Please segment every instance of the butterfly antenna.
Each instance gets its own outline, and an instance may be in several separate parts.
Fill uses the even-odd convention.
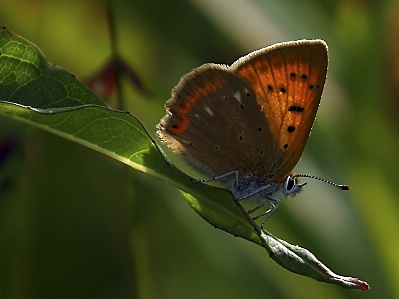
[[[350,187],[347,185],[343,185],[337,184],[327,180],[311,175],[303,174],[297,174],[299,175],[295,175],[295,177],[300,177],[309,178],[321,181],[331,185],[339,189],[344,190],[350,190]]]

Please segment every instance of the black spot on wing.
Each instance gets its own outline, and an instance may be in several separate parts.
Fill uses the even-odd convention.
[[[304,108],[300,106],[296,105],[293,105],[289,107],[288,110],[290,112],[295,112],[300,113],[304,111]]]

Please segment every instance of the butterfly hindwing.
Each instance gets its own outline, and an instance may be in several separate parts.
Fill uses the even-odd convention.
[[[247,83],[232,73],[229,67],[215,64],[206,64],[185,75],[173,91],[171,99],[167,102],[166,106],[169,112],[161,122],[159,126],[161,138],[167,142],[171,148],[183,154],[187,160],[209,175],[222,175],[236,170],[240,177],[264,174],[269,169],[273,163],[275,145],[271,146],[267,141],[272,142],[273,140],[268,124],[262,113],[253,93]]]

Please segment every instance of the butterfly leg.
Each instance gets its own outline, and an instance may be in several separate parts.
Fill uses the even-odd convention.
[[[240,201],[251,197],[259,193],[264,191],[269,188],[269,187],[273,185],[272,184],[268,184],[266,185],[261,187],[254,191],[244,195],[242,197],[235,199],[238,201]]]
[[[266,215],[267,215],[263,222],[261,223],[261,227],[263,230],[263,227],[267,221],[275,211],[278,207],[280,203],[280,200],[276,198],[272,197],[268,197],[270,206],[270,209],[252,218],[254,220],[256,220]],[[266,204],[266,200],[265,202],[258,206],[252,209],[247,211],[249,215],[256,211],[262,207]]]
[[[263,213],[257,216],[256,215],[256,219],[265,215],[267,215],[266,217],[261,224],[261,226],[262,230],[265,224],[272,215],[277,209],[279,206],[281,201],[277,198],[273,197],[269,197],[267,198],[271,200],[270,202],[271,208]]]
[[[258,210],[264,206],[266,202],[263,202],[263,203],[259,205],[252,209],[248,210],[247,211],[248,214],[251,214]]]
[[[238,171],[234,170],[236,171],[233,171],[219,175],[216,176],[212,178],[206,179],[197,180],[193,180],[194,183],[204,183],[219,180],[232,175],[235,175],[235,182],[237,185],[238,179]]]

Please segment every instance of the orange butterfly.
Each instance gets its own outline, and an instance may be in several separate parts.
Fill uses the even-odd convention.
[[[163,117],[157,127],[159,137],[196,169],[210,177],[206,182],[218,180],[231,192],[236,200],[251,199],[256,206],[247,212],[252,213],[267,203],[271,208],[252,219],[266,215],[261,228],[281,203],[279,197],[297,194],[306,183],[298,184],[298,177],[306,177],[315,178],[331,184],[343,190],[349,190],[348,186],[340,185],[308,175],[295,175],[292,171],[302,154],[310,133],[320,101],[325,82],[328,63],[327,45],[321,40],[301,40],[291,42],[281,43],[255,51],[239,59],[231,66],[215,64],[205,64],[182,77],[178,85],[173,89],[171,98],[166,103],[167,114]]]

